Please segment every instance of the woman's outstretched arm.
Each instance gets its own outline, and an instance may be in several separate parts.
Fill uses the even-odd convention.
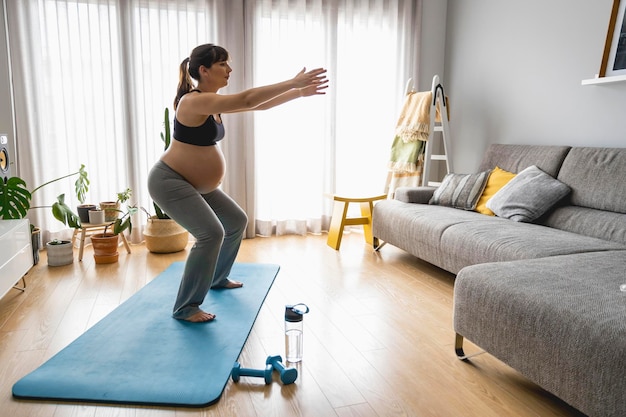
[[[265,103],[278,98],[282,95],[293,90],[293,97],[288,96],[281,99],[284,103],[300,94],[296,91],[303,89],[315,89],[326,84],[327,80],[325,77],[326,70],[322,68],[319,68],[306,72],[305,68],[293,78],[279,83],[249,89],[239,93],[226,95],[219,94],[210,92],[185,96],[185,99],[181,101],[181,105],[185,105],[187,114],[190,112],[203,115],[238,112],[256,109]],[[281,103],[277,103],[270,106],[272,107]]]
[[[316,85],[312,85],[304,88],[290,90],[268,101],[267,101],[250,110],[266,110],[280,105],[297,98],[310,96],[313,95],[322,95],[326,94],[324,90],[328,87],[328,81],[327,78],[324,82]]]

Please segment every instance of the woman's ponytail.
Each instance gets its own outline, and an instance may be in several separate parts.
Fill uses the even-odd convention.
[[[174,109],[176,110],[178,104],[183,95],[189,92],[193,87],[191,78],[189,74],[188,66],[190,59],[189,57],[183,60],[180,65],[179,72],[179,82],[176,96],[174,100]]]

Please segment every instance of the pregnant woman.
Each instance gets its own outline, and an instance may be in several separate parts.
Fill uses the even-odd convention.
[[[229,76],[232,70],[229,64],[229,53],[223,48],[209,43],[194,48],[191,55],[183,60],[180,66],[180,79],[174,105],[175,110],[173,140],[170,146],[151,170],[148,180],[149,191],[152,198],[166,213],[194,236],[196,241],[188,256],[174,307],[173,318],[194,322],[207,322],[215,319],[215,315],[199,309],[210,288],[240,288],[243,283],[229,279],[229,274],[238,252],[247,224],[247,216],[234,200],[218,188],[225,174],[225,160],[218,144],[225,136],[225,129],[220,115],[227,113],[268,109],[300,97],[323,94],[328,82],[323,68],[307,71],[303,69],[294,78],[270,85],[253,88],[234,94],[218,94],[218,90],[228,85]]]

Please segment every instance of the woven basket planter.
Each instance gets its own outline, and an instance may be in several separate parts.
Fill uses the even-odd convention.
[[[105,222],[110,222],[114,221],[118,218],[119,214],[120,204],[119,202],[100,202],[99,206],[105,213]]]
[[[148,221],[144,233],[143,231],[146,246],[149,251],[155,253],[171,253],[180,251],[185,249],[189,241],[189,236],[188,232],[172,219],[159,219],[153,216]]]

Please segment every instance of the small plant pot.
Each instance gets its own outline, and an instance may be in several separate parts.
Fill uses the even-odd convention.
[[[95,234],[91,236],[91,239],[94,252],[94,258],[97,263],[112,263],[117,261],[119,253],[118,254],[119,235],[114,235],[110,233],[104,234]]]
[[[120,205],[119,202],[100,202],[100,209],[104,210],[105,216],[105,222],[113,222],[118,218]]]
[[[80,219],[81,223],[90,223],[89,215],[89,211],[97,208],[96,207],[96,206],[92,204],[85,204],[77,206],[77,213]]]
[[[105,213],[103,210],[99,209],[93,209],[89,211],[89,223],[92,224],[101,224],[105,223]]]
[[[73,263],[73,247],[71,241],[66,240],[62,240],[58,241],[54,240],[56,241],[47,242],[46,247],[48,262],[48,266],[60,266],[67,265]]]

